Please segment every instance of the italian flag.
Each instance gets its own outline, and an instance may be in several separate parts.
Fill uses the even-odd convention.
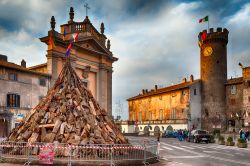
[[[205,18],[199,19],[199,23],[202,23],[208,21],[208,16],[203,17]]]

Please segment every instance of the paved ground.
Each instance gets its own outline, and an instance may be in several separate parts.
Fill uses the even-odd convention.
[[[159,163],[152,164],[152,166],[250,166],[250,148],[245,148],[241,149],[235,146],[233,147],[215,144],[203,144],[199,143],[199,144],[182,141],[182,142],[172,138],[162,138],[160,142],[160,157],[161,159]],[[140,137],[129,137],[130,140],[138,140],[138,138],[141,142],[144,138]],[[4,163],[0,163],[0,166],[20,166],[18,165]],[[154,137],[150,139],[155,139]]]
[[[250,166],[250,148],[246,148],[241,149],[235,146],[233,147],[215,144],[203,144],[199,143],[199,144],[194,143],[186,142],[185,141],[181,142],[175,139],[169,138],[161,138],[161,146],[160,150],[161,162],[153,165],[156,166],[160,166],[164,165],[171,166],[237,166]]]

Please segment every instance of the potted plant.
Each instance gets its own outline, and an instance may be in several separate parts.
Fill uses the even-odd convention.
[[[225,138],[223,136],[219,136],[218,140],[218,144],[221,145],[225,145]]]
[[[238,141],[237,146],[240,148],[247,148],[247,143],[245,139],[241,138],[239,138]]]
[[[233,139],[230,135],[227,139],[226,146],[234,146],[235,144],[235,142],[233,142]]]
[[[210,143],[215,143],[215,139],[214,135],[210,135]]]

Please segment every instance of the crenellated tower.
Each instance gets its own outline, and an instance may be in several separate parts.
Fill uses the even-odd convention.
[[[215,128],[219,128],[222,130],[226,130],[226,91],[225,84],[227,80],[227,51],[228,35],[229,31],[226,29],[218,28],[215,32],[213,28],[210,28],[208,33],[206,29],[205,31],[199,33],[200,61],[200,76],[202,83],[202,118],[202,128],[211,131]]]

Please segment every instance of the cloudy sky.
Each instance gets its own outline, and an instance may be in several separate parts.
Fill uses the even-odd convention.
[[[241,0],[212,0],[206,1],[168,0],[57,0],[0,0],[0,54],[8,55],[9,61],[19,64],[23,58],[26,60],[28,66],[46,62],[46,46],[38,40],[47,34],[50,26],[49,22],[52,15],[56,17],[56,30],[59,31],[59,25],[66,23],[68,20],[68,12],[71,5],[75,10],[75,21],[84,21],[85,15],[84,3],[88,3],[90,7],[89,14],[90,19],[94,26],[99,29],[101,21],[105,23],[105,34],[111,41],[111,49],[114,55],[120,59],[114,64],[113,83],[113,113],[116,114],[116,103],[120,102],[123,106],[123,118],[127,119],[127,104],[126,99],[136,95],[144,88],[152,89],[155,84],[162,86],[168,86],[174,83],[178,83],[183,78],[193,74],[195,78],[199,78],[199,50],[197,42],[197,36],[200,31],[207,28],[207,23],[199,24],[197,20],[209,14],[210,23],[210,27],[226,27],[229,31],[228,56],[228,77],[241,76],[241,71],[237,64],[241,61],[243,65],[250,66],[250,2]]]

